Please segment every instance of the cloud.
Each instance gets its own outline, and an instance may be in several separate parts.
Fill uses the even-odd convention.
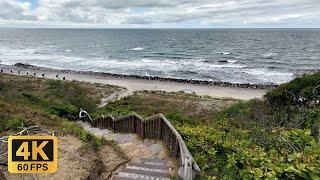
[[[196,1],[186,0],[92,0],[37,0],[37,7],[30,9],[32,1],[23,3],[16,0],[0,0],[0,23],[4,22],[8,24],[20,23],[44,25],[49,24],[65,26],[73,25],[84,26],[97,26],[101,27],[124,26],[135,26],[140,27],[180,25],[184,27],[189,21],[198,22],[194,25],[199,27],[232,26],[242,26],[240,27],[265,25],[276,26],[287,26],[291,25],[298,26],[320,26],[320,10],[320,0],[220,0],[200,0]]]
[[[0,13],[0,19],[7,20],[14,20],[12,21],[18,20],[23,21],[21,20],[33,21],[37,20],[36,16],[33,16],[29,14],[30,3],[22,3],[16,0],[1,0],[0,3],[0,8],[1,6]]]

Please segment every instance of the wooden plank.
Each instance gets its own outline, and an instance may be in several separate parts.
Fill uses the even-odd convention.
[[[122,172],[134,174],[138,174],[150,176],[157,177],[170,178],[170,174],[169,173],[155,172],[149,171],[139,170],[126,168],[121,171]]]
[[[170,168],[170,166],[162,165],[147,164],[141,163],[134,163],[132,162],[127,165],[129,166],[134,166],[146,168],[154,169],[169,170]]]
[[[166,164],[166,161],[162,159],[158,159],[148,158],[141,158],[142,162],[149,162],[153,163],[164,164],[162,165]]]

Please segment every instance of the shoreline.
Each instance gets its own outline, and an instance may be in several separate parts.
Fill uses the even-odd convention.
[[[131,75],[124,75],[100,72],[84,71],[63,70],[43,67],[35,66],[27,64],[18,63],[14,65],[8,65],[0,64],[0,69],[2,69],[3,73],[19,75],[27,75],[27,71],[30,76],[41,77],[51,79],[60,79],[71,80],[82,81],[92,83],[97,83],[114,85],[127,88],[127,92],[122,96],[127,96],[132,94],[136,91],[159,91],[174,92],[183,91],[187,93],[194,93],[201,96],[209,96],[215,98],[230,98],[244,100],[248,100],[256,98],[262,98],[265,93],[276,86],[262,85],[240,84],[222,83],[224,82],[217,83],[204,81],[192,80],[173,79],[169,78],[151,77]],[[58,78],[55,76],[59,74]]]
[[[65,69],[58,69],[39,66],[28,64],[21,63],[17,63],[13,65],[8,65],[32,70],[52,71],[64,73],[71,73],[84,74],[98,76],[106,76],[119,78],[132,79],[136,79],[151,80],[169,82],[175,82],[193,84],[206,85],[210,85],[226,87],[236,87],[243,88],[262,89],[270,89],[280,86],[276,84],[261,84],[239,83],[234,83],[218,81],[196,80],[191,79],[173,78],[169,78],[157,76],[149,76],[137,75],[121,74],[104,72],[86,71],[80,71]],[[0,61],[0,65],[2,65],[1,63]]]

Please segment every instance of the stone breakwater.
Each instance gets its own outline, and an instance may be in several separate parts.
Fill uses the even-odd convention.
[[[117,77],[115,78],[135,79],[150,80],[161,81],[174,82],[183,83],[196,84],[203,85],[212,85],[224,87],[236,87],[241,88],[260,89],[272,89],[278,86],[279,85],[273,84],[252,84],[246,83],[244,84],[238,83],[222,82],[214,81],[198,80],[186,79],[170,78],[154,76],[129,75],[125,74],[119,74],[103,72],[86,71],[64,70],[49,68],[27,64],[19,63],[17,63],[13,66],[17,67],[32,70],[48,71],[52,72],[63,73],[71,73],[85,75],[100,76]]]

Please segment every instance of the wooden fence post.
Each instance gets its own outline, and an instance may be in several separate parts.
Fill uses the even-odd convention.
[[[160,141],[161,137],[162,131],[161,133],[162,129],[162,118],[160,118],[159,120],[158,118],[158,123],[156,124],[158,124],[157,128],[158,134],[158,138]]]
[[[143,120],[141,123],[141,131],[142,137],[144,140],[145,136],[145,123]]]

